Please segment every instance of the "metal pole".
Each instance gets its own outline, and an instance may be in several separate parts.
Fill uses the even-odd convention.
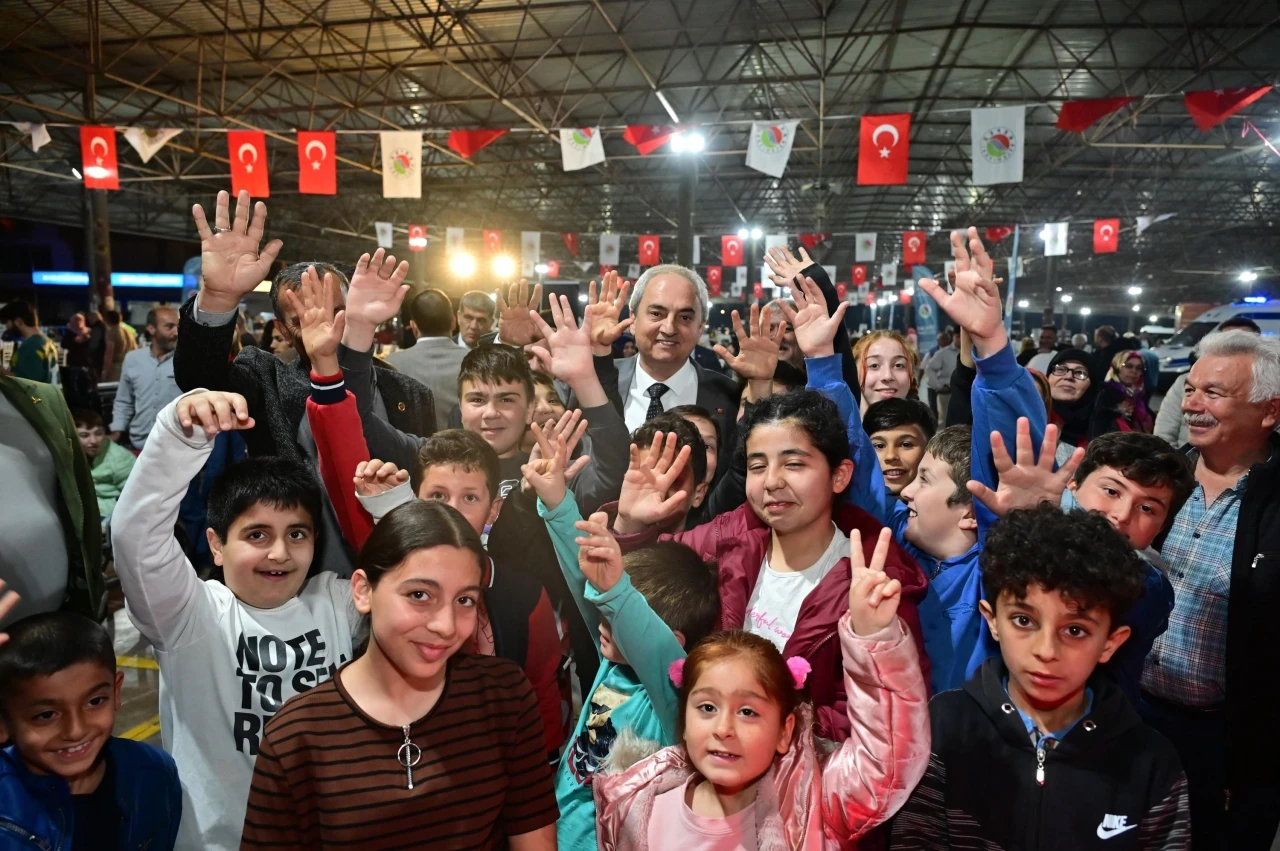
[[[693,264],[693,253],[694,231],[693,225],[696,187],[697,183],[697,156],[688,155],[681,172],[678,190],[677,233],[677,263],[690,268]]]
[[[86,233],[86,264],[90,280],[90,300],[100,302],[101,309],[112,309],[116,308],[111,281],[111,267],[110,230],[106,196],[107,190],[95,190],[85,189]],[[91,71],[87,76],[83,97],[85,118],[90,123],[94,123],[96,115],[95,75]]]

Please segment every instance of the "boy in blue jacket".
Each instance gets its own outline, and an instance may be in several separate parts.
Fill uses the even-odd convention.
[[[858,408],[828,341],[807,331],[826,316],[825,303],[811,281],[802,282],[796,293],[797,311],[787,317],[796,327],[796,338],[806,358],[810,386],[835,401],[845,421],[856,470],[848,498],[892,529],[896,539],[915,557],[929,577],[929,589],[919,608],[933,693],[960,687],[994,650],[983,641],[985,630],[979,606],[983,594],[978,559],[987,530],[997,518],[983,505],[974,501],[966,486],[970,476],[993,487],[997,480],[988,436],[993,429],[1012,431],[1018,412],[1027,410],[1032,402],[1039,405],[1039,418],[1032,420],[1032,431],[1042,435],[1048,422],[1043,403],[1031,374],[1017,364],[1002,321],[991,261],[972,228],[967,249],[959,232],[951,235],[958,279],[947,313],[972,337],[978,375],[972,390],[974,427],[955,426],[938,431],[928,444],[916,476],[895,501],[888,493],[873,445],[862,426]]]
[[[0,754],[0,848],[141,849],[168,851],[174,847],[182,808],[182,795],[175,762],[164,750],[111,736],[124,673],[117,671],[111,638],[102,626],[81,615],[64,611],[29,616],[9,627],[9,640],[0,644],[0,740],[12,742]]]

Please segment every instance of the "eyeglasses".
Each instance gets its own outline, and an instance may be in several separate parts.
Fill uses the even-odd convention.
[[[1052,368],[1051,375],[1057,377],[1065,377],[1070,376],[1079,381],[1089,380],[1089,374],[1087,370],[1083,368],[1075,368],[1073,369],[1063,365]]]

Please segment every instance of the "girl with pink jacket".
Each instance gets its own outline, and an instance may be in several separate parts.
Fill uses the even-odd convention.
[[[852,736],[838,745],[814,737],[812,707],[799,696],[809,664],[797,656],[785,661],[771,641],[740,631],[717,633],[700,642],[682,663],[674,663],[670,674],[681,691],[677,733],[683,744],[661,750],[618,773],[596,775],[594,789],[601,851],[677,849],[681,851],[748,851],[855,848],[857,839],[894,815],[925,772],[930,750],[930,730],[926,691],[915,643],[897,615],[902,586],[883,572],[891,535],[883,530],[868,568],[858,535],[851,538],[849,610],[838,624]]]

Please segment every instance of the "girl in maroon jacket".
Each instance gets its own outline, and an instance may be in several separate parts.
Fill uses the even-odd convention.
[[[848,485],[853,473],[847,438],[835,405],[817,392],[801,391],[771,396],[748,408],[740,424],[746,461],[747,503],[691,530],[671,536],[720,566],[721,629],[741,629],[772,641],[785,657],[803,656],[813,669],[807,687],[816,709],[816,733],[841,742],[850,735],[837,624],[848,607],[850,535],[860,535],[864,551],[872,551],[882,526],[865,512],[836,498]],[[669,492],[680,476],[688,451],[676,455],[672,440],[660,457],[642,458],[633,446],[632,465],[624,481],[614,528],[624,549],[644,546],[685,503],[684,494]],[[925,593],[926,579],[914,560],[895,543],[889,550],[885,571],[902,584],[903,596],[899,613],[914,636],[928,680],[916,604]]]

